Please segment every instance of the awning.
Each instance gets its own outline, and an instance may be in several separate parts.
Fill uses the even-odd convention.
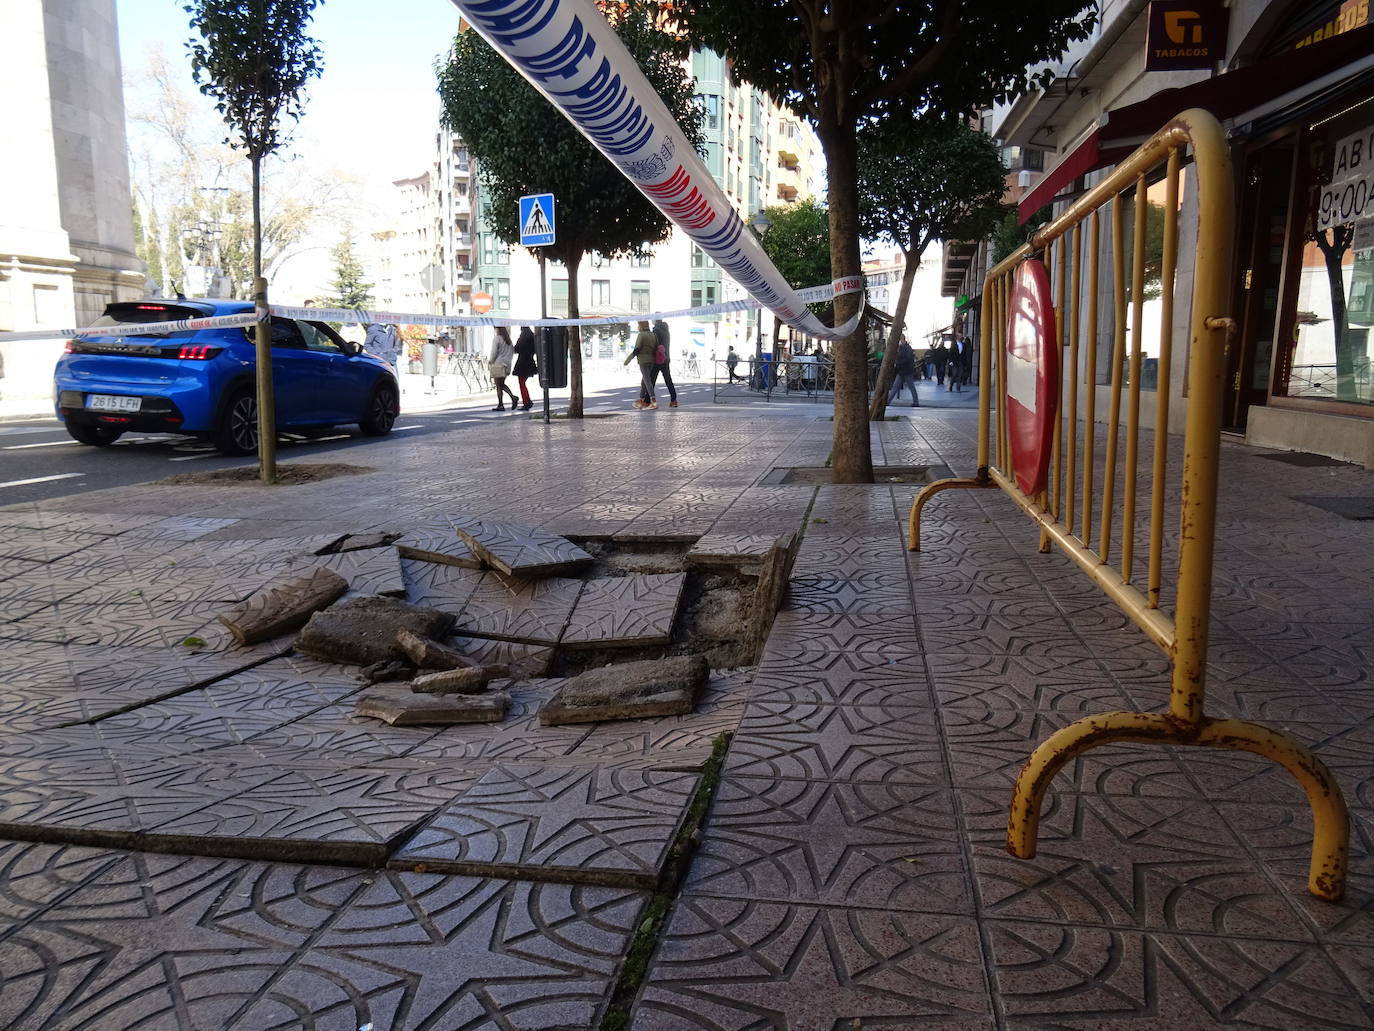
[[[1094,170],[1114,164],[1129,154],[1134,148],[1130,146],[1103,147],[1102,138],[1103,130],[1099,129],[1094,131],[1042,178],[1040,182],[1018,202],[1018,221],[1022,224],[1048,203],[1063,189],[1080,176]]]
[[[1301,49],[1180,88],[1164,90],[1141,102],[1110,111],[1100,131],[1103,139],[1115,145],[1140,145],[1180,111],[1202,107],[1222,121],[1237,120],[1262,109],[1289,93],[1305,94],[1317,90],[1325,80],[1351,82],[1351,64],[1367,61],[1374,53],[1374,25],[1366,25]]]
[[[1292,93],[1303,97],[1333,84],[1349,88],[1359,86],[1357,65],[1374,65],[1374,25],[1368,25],[1278,57],[1179,88],[1163,90],[1148,99],[1107,112],[1103,124],[1058,163],[1018,204],[1018,218],[1022,224],[1079,176],[1117,163],[1179,113],[1190,108],[1204,108],[1224,122],[1263,112]]]

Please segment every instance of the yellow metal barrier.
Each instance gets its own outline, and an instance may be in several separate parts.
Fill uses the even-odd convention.
[[[1035,856],[1041,802],[1052,778],[1065,764],[1097,745],[1128,741],[1208,746],[1253,752],[1284,766],[1305,789],[1313,814],[1314,836],[1308,879],[1310,893],[1335,902],[1343,896],[1348,850],[1348,816],[1341,790],[1326,766],[1301,744],[1260,724],[1205,716],[1204,702],[1226,340],[1235,327],[1227,312],[1234,209],[1231,164],[1222,129],[1207,111],[1185,110],[1024,246],[987,273],[982,298],[977,475],[931,483],[916,498],[909,517],[909,550],[919,551],[921,511],[934,495],[953,488],[1000,488],[1039,525],[1041,552],[1058,545],[1173,660],[1169,709],[1163,713],[1115,712],[1079,719],[1037,746],[1016,781],[1009,815],[1007,850],[1021,859]],[[1058,409],[1047,488],[1032,498],[1023,493],[1011,474],[1004,351],[1012,276],[1021,260],[1043,252],[1052,285],[1061,371]],[[1173,613],[1162,612],[1168,416],[1171,375],[1181,167],[1190,150],[1195,170],[1197,224],[1187,359],[1187,401]],[[1143,591],[1136,579],[1137,490],[1148,203],[1147,190],[1162,167],[1164,227],[1160,267],[1161,309],[1153,461],[1150,472]],[[1103,209],[1110,205],[1112,356],[1106,445],[1100,484],[1095,482],[1097,351]],[[1119,543],[1113,541],[1118,476],[1123,484]],[[1126,237],[1127,206],[1133,208],[1129,264]],[[1125,454],[1119,454],[1125,389]],[[994,425],[991,399],[997,397]]]

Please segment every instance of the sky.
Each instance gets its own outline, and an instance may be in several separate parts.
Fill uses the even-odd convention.
[[[324,72],[308,84],[304,115],[283,153],[323,170],[338,169],[359,181],[357,213],[348,220],[355,228],[355,243],[365,253],[368,233],[389,221],[396,198],[391,182],[423,173],[433,161],[440,106],[436,90],[434,60],[448,49],[458,29],[459,11],[449,0],[321,0],[307,31],[320,44]],[[126,109],[137,109],[130,84],[145,76],[150,52],[160,49],[172,66],[184,70],[181,85],[187,94],[197,94],[184,44],[194,36],[182,0],[117,0],[121,60],[126,89]],[[298,247],[273,273],[273,288],[279,297],[298,301],[326,290],[334,274],[332,248],[338,241],[337,230],[321,230],[318,241]],[[206,118],[222,124],[206,98]],[[138,128],[129,124],[131,146]],[[270,174],[264,184],[271,190]]]
[[[326,0],[316,8],[309,32],[322,46],[324,73],[309,84],[305,116],[293,136],[293,151],[330,167],[346,168],[376,186],[423,172],[432,158],[439,109],[433,67],[436,57],[447,50],[457,32],[459,13],[449,0]],[[146,66],[149,48],[160,47],[175,64],[186,67],[185,88],[194,89],[183,44],[193,36],[181,0],[117,0],[121,56],[126,81]]]

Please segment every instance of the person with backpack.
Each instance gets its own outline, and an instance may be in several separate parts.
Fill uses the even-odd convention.
[[[670,333],[667,324],[661,318],[654,322],[652,329],[658,344],[655,353],[655,363],[669,393],[670,397],[670,408],[675,408],[679,406],[677,396],[670,369],[671,354],[670,347]]]
[[[651,330],[647,320],[641,320],[637,322],[638,332],[633,346],[624,363],[627,367],[633,361],[637,361],[641,377],[641,396],[634,404],[635,409],[657,409],[657,405],[654,384],[658,368],[655,361],[656,352],[659,346],[657,338]]]

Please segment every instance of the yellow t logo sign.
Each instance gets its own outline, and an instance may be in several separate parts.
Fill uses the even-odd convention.
[[[1196,11],[1169,11],[1164,13],[1164,28],[1169,39],[1176,44],[1192,43],[1199,45],[1202,41],[1202,18]]]

